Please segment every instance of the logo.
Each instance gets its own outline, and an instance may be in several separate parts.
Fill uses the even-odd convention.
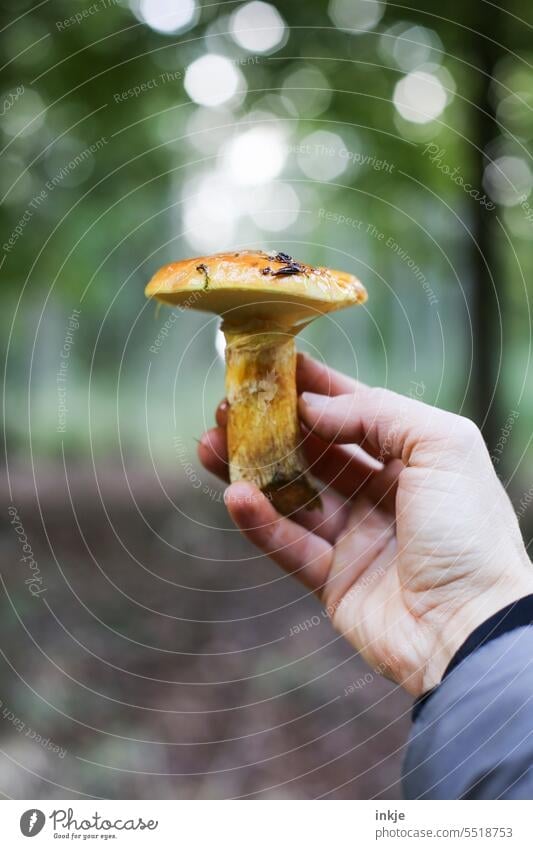
[[[20,828],[23,835],[27,837],[33,837],[40,833],[45,823],[45,815],[41,810],[35,809],[30,809],[23,813],[20,819]]]

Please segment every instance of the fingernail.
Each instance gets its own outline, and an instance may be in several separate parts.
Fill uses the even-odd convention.
[[[243,493],[238,485],[230,484],[225,490],[223,495],[225,506],[240,506],[252,503],[255,498],[248,493]]]
[[[226,506],[230,506],[240,505],[243,501],[243,494],[237,489],[235,492],[231,483],[224,491],[223,495],[223,499]]]
[[[330,400],[328,396],[321,395],[309,392],[304,392],[301,397],[304,403],[311,408],[320,409],[324,408]]]

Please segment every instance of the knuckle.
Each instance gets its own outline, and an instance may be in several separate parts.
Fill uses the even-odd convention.
[[[461,444],[468,446],[473,446],[482,441],[481,433],[476,423],[467,417],[457,416],[454,429],[455,436]]]
[[[388,401],[390,401],[391,397],[400,399],[402,396],[396,396],[391,391],[379,386],[372,387],[368,387],[365,391],[375,413],[378,414],[382,411]]]

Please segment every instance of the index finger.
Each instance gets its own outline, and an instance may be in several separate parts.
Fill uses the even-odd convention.
[[[361,383],[355,393],[329,397],[309,392],[303,393],[299,400],[299,410],[302,420],[309,429],[324,441],[359,444],[370,454],[384,463],[392,459],[401,459],[404,465],[434,463],[437,455],[442,467],[464,463],[464,448],[480,438],[479,432],[472,422],[462,417],[385,389],[364,387]]]
[[[298,353],[296,374],[298,393],[309,391],[328,396],[333,396],[354,393],[358,387],[365,385],[358,381],[314,359],[305,353]]]
[[[297,356],[296,377],[298,394],[309,391],[328,396],[334,396],[354,393],[358,387],[366,385],[314,359],[305,353],[298,352]],[[227,427],[228,401],[224,399],[218,406],[215,414],[216,422],[220,427]]]

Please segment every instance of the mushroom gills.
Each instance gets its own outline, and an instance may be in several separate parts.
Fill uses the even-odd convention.
[[[282,328],[235,328],[226,324],[222,326],[226,340],[226,392],[228,404],[227,434],[230,477],[231,482],[242,480],[252,482],[268,497],[279,512],[286,515],[304,507],[310,509],[320,506],[320,497],[306,475],[306,467],[301,448],[301,434],[297,410],[296,373],[296,353],[294,333]]]

